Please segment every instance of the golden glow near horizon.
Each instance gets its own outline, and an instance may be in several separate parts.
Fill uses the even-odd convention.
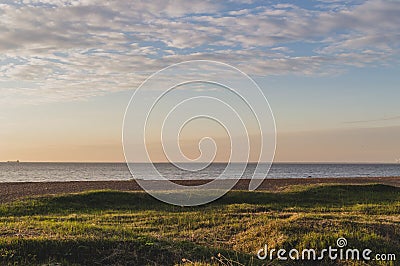
[[[17,160],[26,161],[65,162],[123,162],[124,158],[121,138],[122,120],[126,105],[129,99],[130,93],[124,92],[112,97],[108,95],[88,101],[72,102],[53,104],[43,104],[39,106],[21,106],[9,108],[1,114],[6,114],[10,117],[3,123],[0,132],[0,161]],[[282,106],[287,105],[287,109],[276,108],[275,114],[277,125],[277,147],[275,161],[294,162],[385,162],[390,163],[395,162],[399,157],[399,146],[400,126],[396,125],[396,118],[373,121],[357,121],[345,123],[332,122],[337,128],[330,128],[324,122],[334,121],[338,118],[333,117],[326,119],[315,114],[308,113],[309,106],[300,107],[304,102],[299,103],[287,98],[276,97],[270,97],[272,107],[280,102]],[[216,161],[221,162],[226,161],[230,153],[230,145],[228,137],[223,129],[209,122],[189,124],[183,129],[180,142],[182,150],[186,156],[193,159],[199,156],[198,142],[203,137],[207,135],[214,138],[218,146]],[[160,143],[159,135],[155,135],[148,143],[149,154],[155,162],[166,162]],[[250,161],[257,161],[259,143],[252,136]],[[145,160],[137,157],[137,162]],[[326,98],[321,101],[329,102]],[[310,117],[303,117],[307,113]]]
[[[278,142],[275,159],[278,162],[379,162],[394,163],[398,157],[398,146],[394,146],[400,133],[400,127],[395,127],[388,130],[384,128],[372,129],[334,130],[284,133],[278,134]],[[55,139],[51,141],[44,139],[39,140],[31,135],[19,139],[14,142],[2,143],[0,157],[0,161],[17,160],[32,162],[36,161],[51,162],[124,162],[122,145],[119,139],[109,140],[96,140],[79,136],[72,138],[64,136],[60,139]],[[198,140],[183,141],[182,148],[184,154],[190,158],[195,158],[199,157]],[[215,160],[224,162],[229,155],[229,141],[225,140],[217,140],[218,146],[218,155]],[[148,146],[152,159],[157,162],[166,162],[165,158],[160,148],[160,143],[155,143]],[[253,153],[249,161],[255,162],[257,153]],[[137,158],[138,163],[144,158]]]

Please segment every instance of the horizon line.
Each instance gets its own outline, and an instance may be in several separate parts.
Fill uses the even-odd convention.
[[[230,162],[235,164],[269,164],[267,163],[276,164],[400,164],[398,161],[395,160],[390,162],[388,161],[284,161],[262,162],[258,162],[254,161],[248,162]],[[128,164],[128,162],[118,161],[27,161],[16,160],[12,161],[0,161],[0,163],[16,163],[14,164],[23,163],[71,163],[94,164]],[[133,164],[137,163],[138,164],[172,164],[177,163],[182,164],[192,164],[205,163],[203,162],[168,162],[158,161],[156,162],[129,162],[129,163]],[[212,162],[209,164],[228,164],[229,162]]]

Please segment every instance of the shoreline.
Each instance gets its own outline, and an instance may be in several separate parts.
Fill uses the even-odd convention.
[[[129,191],[143,191],[135,180],[127,181],[78,181],[44,182],[8,182],[0,183],[0,203],[4,203],[19,199],[26,197],[61,194],[68,193],[75,193],[93,190],[106,190]],[[269,178],[265,179],[256,191],[281,191],[291,186],[300,185],[337,184],[349,184],[358,185],[372,183],[376,183],[400,187],[400,177],[355,177],[347,178],[336,177],[332,178],[283,178],[275,179]],[[192,186],[204,184],[211,180],[177,180],[176,183],[187,186]],[[240,179],[232,190],[248,190],[248,185],[251,179]],[[158,182],[162,187],[162,181],[151,181]]]

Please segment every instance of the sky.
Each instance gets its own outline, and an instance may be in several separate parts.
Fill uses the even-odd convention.
[[[400,1],[388,0],[368,0],[261,1],[251,0],[207,1],[161,0],[149,1],[41,0],[7,1],[2,0],[0,7],[0,160],[92,162],[124,162],[121,136],[124,114],[133,92],[149,75],[169,65],[188,60],[214,60],[235,66],[255,80],[267,98],[275,117],[277,136],[276,162],[396,162],[400,157],[400,66]],[[223,162],[229,152],[225,132],[215,124],[200,121],[200,125],[193,124],[186,129],[182,146],[188,157],[193,158],[199,155],[198,140],[208,134],[221,140],[222,147],[217,159]],[[165,160],[158,148],[154,148],[154,161]],[[156,136],[149,140],[149,147],[157,146],[160,138]],[[177,95],[183,96],[186,90],[181,90]],[[252,153],[252,161],[258,157]]]

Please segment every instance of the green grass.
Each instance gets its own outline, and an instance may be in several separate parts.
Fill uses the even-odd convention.
[[[400,188],[383,185],[325,185],[323,186],[297,186],[278,193],[260,192],[232,191],[219,200],[204,206],[196,207],[180,207],[168,205],[160,202],[143,192],[94,191],[83,193],[33,198],[0,205],[0,265],[21,265],[170,265],[183,264],[206,265],[210,264],[219,265],[301,265],[301,262],[285,261],[261,261],[256,258],[255,253],[267,243],[270,248],[281,248],[292,249],[313,248],[319,250],[335,245],[337,237],[345,237],[348,241],[348,248],[368,248],[378,253],[396,254],[397,261],[381,265],[396,265],[400,259]],[[325,260],[323,265],[367,265],[363,262]],[[305,261],[303,265],[310,265],[310,261]],[[368,264],[379,264],[375,261]],[[314,265],[321,265],[320,261]]]

